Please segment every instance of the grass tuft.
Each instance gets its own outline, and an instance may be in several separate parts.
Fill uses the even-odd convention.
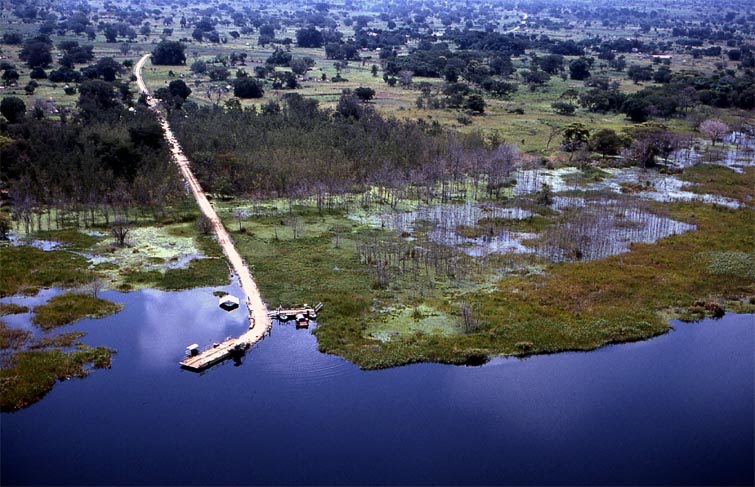
[[[0,303],[0,316],[10,315],[17,314],[25,313],[29,311],[28,307],[20,305],[13,303]]]

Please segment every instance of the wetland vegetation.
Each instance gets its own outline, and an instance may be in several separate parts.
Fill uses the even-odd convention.
[[[38,306],[33,309],[34,316],[32,322],[46,331],[65,325],[70,324],[83,318],[100,318],[120,311],[121,306],[106,300],[91,295],[79,293],[66,293],[51,298],[46,304]]]
[[[123,1],[65,3],[19,0],[2,4],[2,120],[0,124],[0,235],[12,240],[0,248],[0,314],[29,312],[13,305],[13,295],[35,295],[41,288],[60,287],[72,291],[32,309],[34,323],[49,327],[118,310],[95,297],[101,289],[131,290],[148,287],[172,290],[228,283],[229,272],[218,246],[187,194],[156,120],[139,97],[129,71],[136,57],[151,51],[154,59],[143,73],[239,249],[249,264],[269,305],[323,301],[326,305],[316,328],[319,350],[344,357],[366,369],[424,361],[476,364],[491,357],[592,349],[606,344],[644,339],[666,332],[670,316],[698,319],[731,310],[754,310],[755,162],[753,7],[746,2],[731,0],[722,9],[702,0],[660,6],[639,0],[617,8],[581,2],[495,2],[489,6],[457,2],[199,2],[146,1],[136,5]],[[32,337],[3,324],[3,387],[9,387],[9,409],[28,404],[60,378],[85,374],[85,364],[106,365],[106,350],[79,345],[74,335]]]
[[[74,351],[66,351],[56,348],[50,348],[18,351],[9,356],[3,358],[2,368],[0,368],[0,409],[4,411],[10,411],[22,408],[42,398],[46,393],[50,391],[56,382],[76,377],[80,378],[86,376],[90,367],[97,368],[108,368],[110,364],[112,351],[103,347],[90,347],[79,343]]]

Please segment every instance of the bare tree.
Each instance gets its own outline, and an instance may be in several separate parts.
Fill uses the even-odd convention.
[[[93,297],[97,298],[100,292],[105,288],[105,284],[103,280],[99,277],[95,277],[89,284],[89,289]]]
[[[214,84],[209,84],[207,88],[205,93],[208,100],[216,107],[219,105],[219,102],[224,92],[223,88],[221,86]]]
[[[349,228],[344,225],[334,225],[329,229],[333,235],[334,246],[336,249],[340,249],[341,235],[348,232]]]
[[[481,323],[479,317],[479,311],[475,305],[467,301],[462,301],[460,304],[460,319],[461,325],[465,333],[469,333],[474,331],[480,327]]]
[[[379,289],[384,289],[388,287],[389,281],[388,266],[387,262],[381,260],[377,260],[374,265],[375,279],[373,286]]]
[[[293,239],[297,239],[301,234],[302,230],[302,222],[301,218],[297,216],[296,218],[291,219],[290,224],[292,228]]]
[[[553,125],[549,125],[549,130],[548,137],[546,145],[546,150],[548,150],[550,145],[554,138],[560,135],[561,133],[561,127]]]
[[[50,103],[40,98],[35,99],[35,100],[31,110],[33,116],[36,120],[40,120],[44,118],[47,113],[52,111],[50,105]]]
[[[243,230],[242,226],[242,222],[248,218],[249,216],[249,211],[245,209],[241,208],[236,208],[234,211],[234,215],[237,221],[239,228],[239,233]]]
[[[730,130],[727,124],[717,119],[707,119],[700,124],[699,129],[701,133],[712,141],[712,145],[715,146],[717,141],[721,141]]]
[[[2,212],[4,213],[0,213],[0,240],[8,240],[8,234],[12,228],[12,224],[10,216],[6,213]]]
[[[486,170],[488,181],[487,189],[489,196],[499,199],[502,189],[509,185],[511,175],[515,168],[519,160],[519,152],[516,146],[509,144],[503,144],[498,146],[489,153]]]
[[[125,245],[126,241],[131,229],[128,222],[119,218],[115,220],[110,232],[112,236],[115,240],[117,245],[121,247]]]
[[[408,86],[412,84],[413,78],[413,72],[409,70],[403,70],[399,72],[399,81],[402,86]]]

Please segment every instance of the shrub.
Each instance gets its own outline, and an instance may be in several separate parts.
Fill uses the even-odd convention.
[[[551,104],[551,106],[557,114],[566,115],[572,115],[575,111],[575,106],[566,102],[558,101]]]

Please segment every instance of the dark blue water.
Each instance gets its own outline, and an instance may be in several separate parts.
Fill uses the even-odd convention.
[[[247,354],[241,367],[227,362],[200,375],[178,369],[184,347],[196,341],[202,344],[240,333],[246,323],[241,310],[228,314],[218,308],[209,288],[179,293],[148,291],[128,294],[104,293],[109,298],[126,304],[124,312],[104,320],[87,320],[70,328],[87,331],[86,343],[117,347],[112,369],[94,371],[90,377],[60,383],[40,402],[20,412],[1,415],[1,484],[96,485],[184,484],[235,485],[268,484],[696,484],[753,484],[754,463],[754,315],[729,315],[717,321],[675,325],[676,331],[647,342],[608,347],[591,353],[569,353],[518,360],[497,360],[480,368],[424,364],[367,373],[336,357],[319,354],[311,332],[277,324],[271,337]],[[6,320],[18,326],[29,317],[21,315]]]

